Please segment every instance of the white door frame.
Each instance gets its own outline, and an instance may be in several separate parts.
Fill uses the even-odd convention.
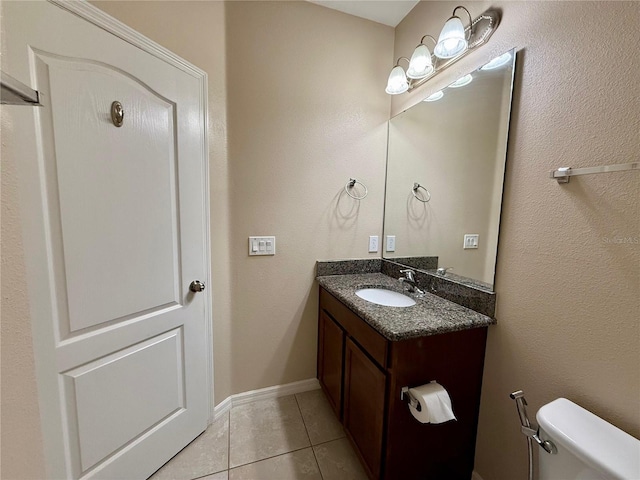
[[[202,209],[203,215],[202,219],[206,285],[211,286],[211,260],[209,168],[207,125],[208,125],[208,78],[206,72],[198,68],[92,5],[85,0],[68,1],[64,0],[46,0],[49,2],[77,16],[195,78],[199,84],[200,90],[199,111],[205,127],[201,143],[203,202]],[[204,297],[206,328],[207,358],[206,370],[207,374],[207,404],[209,409],[208,418],[210,424],[214,419],[213,390],[213,353],[212,296],[210,287]],[[62,459],[52,459],[47,450],[46,445],[54,445],[60,441],[55,428],[42,428],[47,470],[51,471],[52,466],[59,463]],[[62,412],[53,412],[47,407],[46,392],[40,390],[39,397],[42,423],[60,422]],[[49,355],[35,340],[34,345],[34,354],[36,362],[49,359]],[[47,330],[46,326],[32,322],[34,338],[43,338],[43,333]],[[36,378],[39,387],[50,384],[51,380],[42,378],[36,368]],[[28,243],[29,235],[24,235],[24,243]],[[27,268],[27,279],[30,284],[29,271]],[[49,415],[57,415],[57,419],[50,418]]]

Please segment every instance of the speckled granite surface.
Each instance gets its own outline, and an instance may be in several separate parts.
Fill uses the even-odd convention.
[[[415,277],[418,286],[423,290],[451,301],[485,315],[491,317],[495,317],[495,310],[496,296],[494,292],[483,289],[469,282],[461,282],[460,279],[473,280],[447,273],[445,277],[434,272],[415,270]],[[405,269],[407,266],[387,260],[383,260],[381,272],[393,278],[398,278],[404,275],[400,274],[400,270]]]
[[[432,294],[427,293],[422,297],[402,291],[404,286],[395,279],[381,273],[366,273],[342,275],[317,276],[318,283],[368,323],[388,340],[396,341],[486,326],[497,323],[494,319]],[[357,289],[381,287],[407,294],[416,300],[416,305],[409,307],[389,307],[377,305],[360,298],[355,293]]]
[[[414,269],[425,270],[430,270],[438,268],[438,256],[425,256],[423,257],[389,257],[388,260],[401,264],[402,264]]]
[[[330,261],[317,261],[316,266],[316,276],[337,275],[364,273],[371,273],[380,272],[382,261],[379,257],[375,259],[336,260]]]

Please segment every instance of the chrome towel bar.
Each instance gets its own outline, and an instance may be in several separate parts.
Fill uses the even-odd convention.
[[[38,92],[32,89],[18,80],[4,72],[0,72],[0,85],[1,89],[0,100],[0,104],[11,105],[41,106]]]
[[[638,171],[640,168],[640,162],[631,162],[633,163],[608,165],[593,167],[578,168],[574,169],[570,167],[562,167],[549,173],[550,178],[555,178],[559,184],[569,183],[570,177],[573,176],[604,173],[622,171],[634,170]]]

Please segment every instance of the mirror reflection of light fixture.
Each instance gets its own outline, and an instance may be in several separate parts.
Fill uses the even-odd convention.
[[[473,20],[467,8],[458,5],[453,11],[453,16],[446,21],[437,43],[431,35],[424,35],[409,60],[405,57],[400,57],[391,72],[385,91],[390,95],[400,94],[415,89],[481,45],[486,43],[498,26],[500,19],[500,13],[495,10],[488,10]],[[463,9],[469,17],[469,24],[466,28],[456,13],[458,9]],[[432,55],[424,41],[427,37],[431,38],[436,44]],[[409,62],[407,71],[400,67],[399,62],[403,58]]]
[[[462,87],[469,84],[473,79],[473,78],[471,74],[467,74],[457,80],[449,85],[449,87],[453,88],[457,88]]]
[[[436,41],[431,35],[424,35],[421,40],[420,43],[413,52],[407,72],[407,77],[414,79],[420,79],[428,76],[435,71],[432,60],[431,53],[428,48],[424,43],[424,41],[428,36],[436,45]]]
[[[405,57],[400,57],[397,61],[389,76],[387,86],[385,92],[392,95],[404,93],[408,90],[409,86],[408,80],[404,70],[399,64],[400,60],[404,59],[409,62],[409,60]]]
[[[469,18],[469,38],[473,27],[473,22],[469,12],[464,6],[457,6],[454,10],[452,15],[445,24],[440,34],[438,41],[434,50],[434,54],[440,58],[447,59],[455,57],[467,49],[468,43],[467,33],[461,19],[455,14],[457,9],[461,9],[465,11]]]
[[[480,68],[482,70],[491,70],[496,69],[508,63],[511,59],[511,52],[507,52],[495,58]]]
[[[432,94],[423,100],[426,102],[431,102],[439,100],[444,97],[444,93],[440,90]]]

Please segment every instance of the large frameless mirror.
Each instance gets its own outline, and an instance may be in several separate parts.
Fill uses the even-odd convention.
[[[417,269],[443,273],[446,277],[492,291],[495,267],[515,63],[515,51],[511,50],[465,76],[390,120],[389,130],[384,226],[383,257]]]

